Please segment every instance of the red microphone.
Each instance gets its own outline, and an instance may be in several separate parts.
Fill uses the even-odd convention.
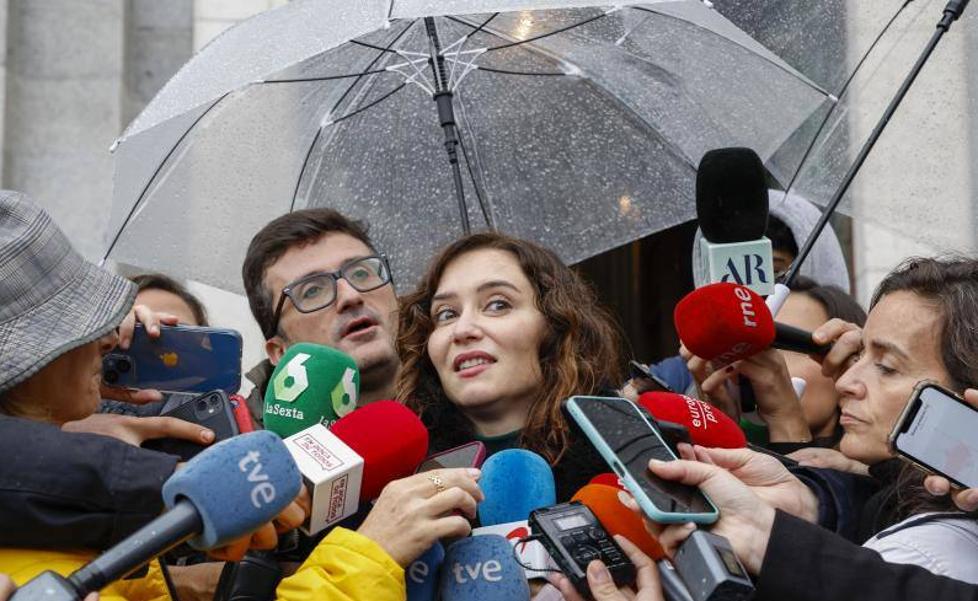
[[[810,332],[775,322],[763,298],[745,286],[729,283],[716,283],[696,289],[681,300],[676,306],[674,312],[674,323],[679,337],[688,350],[698,357],[723,364],[727,364],[749,357],[770,347],[810,354],[826,354],[832,345],[819,345],[812,340]]]
[[[589,508],[608,533],[612,535],[621,534],[656,562],[659,572],[661,585],[668,599],[691,599],[690,593],[670,561],[659,541],[646,530],[641,518],[622,504],[618,498],[619,488],[600,484],[590,483],[579,489],[572,499],[581,502]]]
[[[376,498],[387,483],[411,475],[427,455],[429,439],[427,430],[419,417],[402,404],[392,400],[383,400],[370,403],[353,411],[335,422],[329,430],[364,460],[360,497],[363,501]]]
[[[704,447],[742,448],[746,446],[746,437],[735,421],[718,409],[707,403],[681,394],[660,392],[646,392],[639,396],[638,404],[647,410],[657,420],[672,422],[685,427],[693,443]]]
[[[589,484],[596,484],[610,486],[624,491],[627,490],[621,482],[620,476],[612,472],[608,472],[606,473],[602,473],[595,476],[589,481]]]

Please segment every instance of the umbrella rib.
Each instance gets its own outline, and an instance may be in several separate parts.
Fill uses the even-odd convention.
[[[456,57],[461,56],[469,39],[484,29],[484,28],[501,13],[495,12],[471,32],[465,35],[461,44],[456,54]],[[454,79],[455,69],[458,63],[457,59],[452,65],[452,68],[449,77],[450,84]],[[450,16],[448,18],[453,21],[462,23],[467,26],[472,26],[467,23],[462,22]]]
[[[475,66],[477,70],[501,74],[525,76],[569,76],[569,74],[564,72],[527,72],[521,71],[492,68],[480,66]]]
[[[329,76],[305,78],[266,80],[260,81],[255,83],[263,84],[296,83],[322,81],[328,81],[349,78],[367,76],[365,75],[382,74],[388,72],[386,69],[379,69],[347,74]]]
[[[895,13],[876,37],[843,84],[837,96],[840,101],[831,105],[801,159],[785,190],[785,196],[791,190],[800,174],[805,163],[814,149],[817,141],[828,123],[830,118],[841,103],[842,99],[856,75],[875,48],[898,18],[914,0],[905,0],[903,4]]]
[[[152,185],[170,158],[187,136],[206,115],[218,104],[231,93],[229,92],[222,95],[216,100],[200,115],[196,118],[193,122],[174,144],[157,167],[132,206],[128,214],[116,233],[104,254],[100,264],[105,262],[114,249],[126,227],[134,216],[137,209]]]
[[[752,51],[742,44],[730,38],[721,35],[713,30],[687,20],[671,15],[663,13],[641,6],[630,6],[629,8],[672,19],[683,22],[708,32],[716,36],[726,40],[740,47],[767,62],[782,71],[792,76],[821,94],[832,97],[832,95],[814,82],[783,64],[781,64],[763,55]]]
[[[321,125],[309,146],[305,155],[302,166],[298,175],[290,204],[290,212],[295,211],[295,204],[301,183],[313,151],[324,129],[324,125]],[[368,65],[368,70],[380,60],[384,53],[391,52],[390,48],[400,40],[410,29],[415,21],[411,20],[406,27],[391,40],[387,48],[374,46],[366,43],[351,40],[352,43],[368,47],[374,48],[381,51]],[[350,84],[341,96],[332,107],[327,115],[332,113],[345,99],[350,92],[361,78],[357,78],[357,80]]]
[[[473,164],[467,150],[463,140],[463,129],[460,123],[456,125],[458,132],[458,140],[469,175],[472,182],[473,186],[479,206],[486,224],[492,230],[496,230],[495,224],[490,211],[488,211],[486,200],[483,195],[483,191],[473,169]],[[459,121],[466,121],[466,132],[471,131],[468,127],[467,118],[464,105],[459,96],[459,107],[460,109],[458,113]],[[477,149],[473,149],[474,155]]]
[[[608,11],[580,22],[549,32],[523,40],[511,42],[509,43],[487,48],[487,52],[508,48],[528,43],[565,32],[592,22],[605,17],[616,8]]]
[[[330,126],[350,118],[375,106],[386,100],[407,86],[407,82],[403,82],[398,86],[370,103],[336,119],[325,122],[322,126]]]

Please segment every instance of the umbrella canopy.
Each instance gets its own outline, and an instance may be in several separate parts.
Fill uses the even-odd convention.
[[[693,0],[598,8],[573,0],[448,2],[298,0],[233,27],[194,57],[164,88],[118,141],[109,259],[157,269],[240,291],[239,270],[249,238],[273,217],[297,208],[328,206],[370,223],[376,244],[390,255],[397,281],[410,286],[438,247],[461,234],[457,193],[432,93],[451,91],[460,144],[456,149],[468,220],[477,228],[491,227],[550,246],[570,263],[693,218],[693,170],[704,152],[717,146],[752,146],[765,161],[775,178],[787,183],[802,160],[799,127],[821,122],[835,99],[703,3]]]

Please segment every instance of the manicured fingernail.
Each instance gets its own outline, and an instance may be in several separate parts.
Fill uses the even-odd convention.
[[[598,560],[594,560],[589,564],[588,569],[592,579],[595,583],[602,584],[611,581],[611,575],[605,566]]]
[[[629,505],[631,502],[631,498],[627,492],[623,491],[618,491],[617,495],[620,502],[625,505]]]
[[[210,442],[214,440],[215,435],[213,431],[208,429],[203,429],[200,434],[201,438],[204,442]]]
[[[481,475],[481,470],[477,468],[467,468],[467,473],[470,477],[474,479],[478,479]]]
[[[689,522],[685,524],[684,523],[683,528],[684,530],[691,531],[696,529],[696,524],[692,522]]]

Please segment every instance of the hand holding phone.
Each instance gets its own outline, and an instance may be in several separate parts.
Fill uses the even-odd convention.
[[[486,448],[483,442],[474,441],[448,450],[433,454],[424,460],[418,467],[415,473],[419,473],[436,469],[449,468],[480,468],[486,456]]]
[[[196,397],[162,414],[161,417],[171,417],[203,426],[214,432],[214,443],[240,434],[228,394],[221,390],[215,390]],[[204,446],[188,440],[171,438],[147,440],[142,447],[179,456],[182,461],[187,461],[203,450]]]
[[[671,461],[677,458],[644,413],[632,401],[622,398],[575,396],[565,401],[565,409],[609,465],[622,480],[625,486],[632,494],[647,517],[659,523],[679,523],[683,522],[712,523],[720,516],[714,504],[697,488],[661,479],[648,470],[649,460]]]
[[[151,389],[163,391],[204,393],[216,389],[222,389],[230,394],[236,392],[240,386],[242,342],[240,333],[229,329],[189,326],[160,326],[160,336],[151,338],[143,325],[137,323],[128,349],[116,348],[103,358],[102,380],[105,384],[112,387]]]

